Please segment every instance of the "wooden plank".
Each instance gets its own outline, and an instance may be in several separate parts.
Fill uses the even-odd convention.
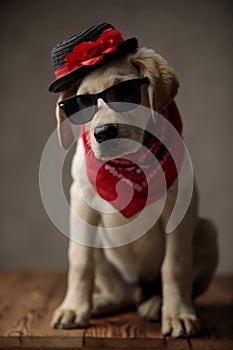
[[[156,331],[156,327],[152,327],[151,323],[148,324],[147,330],[147,334],[150,334],[149,338],[145,342],[145,327],[144,323],[147,322],[143,320],[141,320],[137,314],[133,312],[129,312],[102,318],[91,319],[91,326],[85,332],[85,346],[106,347],[111,347],[118,348],[127,346],[132,348],[135,347],[151,347],[153,342],[158,344],[159,346],[163,346],[163,339],[157,328],[157,333]]]
[[[1,322],[7,313],[15,292],[15,290],[19,284],[20,278],[21,278],[19,274],[15,272],[8,273],[4,272],[5,273],[0,273],[0,330],[1,328]]]
[[[189,344],[187,339],[173,339],[172,344],[167,337],[163,337],[160,330],[161,326],[159,322],[148,322],[144,320],[135,312],[128,312],[103,318],[95,319],[91,319],[91,326],[85,332],[85,345],[88,347],[101,347],[123,348],[136,349],[140,348],[149,349],[162,349],[165,345],[167,349],[190,349]]]
[[[66,278],[64,274],[54,273],[0,273],[0,347],[23,348],[31,349],[41,347],[49,349],[71,349],[82,347],[87,350],[103,348],[107,350],[124,348],[133,349],[165,349],[169,350],[190,349],[198,350],[207,349],[213,350],[218,349],[224,350],[233,349],[233,277],[217,278],[206,293],[197,299],[198,311],[204,327],[204,332],[201,338],[187,339],[173,339],[169,337],[163,337],[160,332],[160,323],[151,323],[141,319],[136,312],[129,312],[102,318],[93,318],[89,329],[69,330],[55,330],[50,327],[50,321],[54,310],[60,303],[64,296],[66,285]]]
[[[69,331],[65,330],[58,331],[51,328],[49,323],[51,319],[52,313],[59,304],[61,300],[61,295],[64,289],[60,287],[61,283],[65,287],[64,275],[58,274],[39,274],[30,273],[26,274],[19,274],[20,277],[17,281],[13,294],[8,300],[8,304],[4,306],[4,310],[7,310],[0,321],[0,346],[10,346],[41,347],[46,346],[53,347],[57,346],[62,347],[81,347],[83,344],[83,338],[84,330],[82,329]],[[60,340],[65,338],[65,342]]]
[[[191,349],[194,350],[232,350],[233,348],[233,341],[230,339],[209,339],[207,340],[199,338],[196,339],[192,339],[192,343],[191,341],[192,346]]]
[[[203,326],[204,330],[202,337],[191,339],[192,348],[196,350],[208,349],[215,350],[221,349],[222,350],[233,350],[233,278],[230,276],[216,278],[209,287],[208,291],[201,296],[196,300],[197,310]]]
[[[214,280],[206,293],[199,297],[196,301],[197,309],[205,331],[204,335],[215,339],[220,338],[233,339],[233,278],[225,277],[219,277]]]

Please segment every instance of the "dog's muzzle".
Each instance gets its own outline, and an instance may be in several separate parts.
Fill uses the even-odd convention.
[[[103,143],[101,142],[105,141],[119,137],[118,136],[118,131],[117,127],[112,124],[103,124],[105,125],[97,126],[94,130],[94,136],[96,140],[99,143]]]

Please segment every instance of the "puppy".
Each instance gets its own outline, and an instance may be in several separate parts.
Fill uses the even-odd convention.
[[[122,311],[134,306],[142,317],[149,320],[162,320],[162,334],[175,337],[197,335],[200,330],[200,323],[194,308],[194,298],[206,290],[212,278],[217,262],[217,253],[216,232],[212,223],[198,216],[198,200],[195,186],[189,207],[182,221],[172,233],[166,235],[165,228],[176,199],[178,184],[177,179],[168,190],[165,205],[159,218],[145,234],[139,238],[121,246],[109,248],[95,248],[83,245],[71,240],[69,246],[69,267],[67,292],[63,301],[54,314],[51,325],[56,328],[71,328],[87,326],[90,315],[100,315]],[[149,83],[140,86],[141,104],[152,111],[160,111],[172,102],[179,86],[177,78],[165,60],[151,49],[139,48],[134,52],[116,59],[97,68],[80,80],[72,84],[61,93],[59,102],[73,95],[97,94],[120,82],[147,77]],[[98,98],[98,106],[92,119],[88,123],[90,148],[97,160],[106,160],[132,154],[138,151],[145,137],[145,130],[151,116],[142,118],[134,112],[122,114],[109,107],[104,98]],[[72,164],[72,173],[73,181],[70,191],[70,209],[79,216],[85,224],[71,225],[71,235],[80,232],[88,235],[89,225],[99,230],[106,228],[111,232],[111,228],[120,227],[134,220],[135,216],[126,218],[120,212],[110,213],[103,212],[104,203],[90,182],[86,169],[81,171],[81,164],[85,164],[85,148],[82,140],[79,140]],[[66,117],[60,108],[57,108],[58,131],[61,144],[66,149],[73,143],[74,137],[69,123],[63,123]],[[101,137],[106,135],[97,135],[97,130],[105,130],[106,125],[115,127],[110,131],[117,134],[117,147],[113,149],[105,147]],[[148,206],[148,218],[154,216],[156,208],[153,203]],[[125,228],[125,234],[132,234]],[[89,203],[97,203],[95,208]],[[138,128],[133,128],[135,121]]]

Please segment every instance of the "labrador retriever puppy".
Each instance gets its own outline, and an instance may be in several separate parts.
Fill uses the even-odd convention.
[[[166,235],[165,227],[175,202],[178,184],[177,179],[168,190],[165,205],[159,218],[146,233],[136,240],[124,245],[105,249],[82,245],[70,239],[69,246],[69,267],[67,292],[64,299],[55,312],[52,321],[52,327],[64,329],[87,326],[89,318],[93,315],[102,315],[122,311],[134,306],[142,317],[148,320],[162,320],[162,334],[176,337],[197,335],[201,329],[194,305],[194,298],[206,290],[212,278],[217,262],[216,227],[209,221],[198,216],[198,198],[195,186],[189,207],[182,221],[172,233]],[[149,83],[140,86],[141,105],[158,112],[171,103],[176,95],[179,84],[176,76],[165,60],[151,49],[139,48],[134,52],[123,56],[105,64],[91,72],[82,79],[72,84],[61,93],[59,102],[73,95],[97,94],[120,82],[147,77]],[[98,106],[92,119],[88,123],[90,138],[90,147],[96,159],[105,160],[135,153],[143,142],[147,119],[138,120],[140,116],[134,115],[140,128],[136,130],[133,126],[132,113],[127,116],[112,109],[101,96],[98,100]],[[133,220],[135,216],[127,218],[119,212],[111,213],[104,213],[100,197],[90,182],[86,171],[80,171],[80,164],[84,164],[85,152],[83,141],[79,140],[72,164],[72,173],[73,181],[70,191],[70,202],[71,210],[82,218],[86,225],[71,225],[71,230],[88,234],[89,224],[97,230],[122,226]],[[74,137],[69,123],[63,123],[66,117],[60,108],[56,108],[60,143],[66,149],[73,143]],[[113,126],[111,132],[117,134],[118,147],[113,151],[104,145],[106,126]],[[148,206],[148,215],[154,216],[156,208],[153,203]],[[92,202],[99,203],[99,210],[90,206]],[[81,185],[83,196],[78,189]],[[126,125],[124,123],[125,118],[129,118]]]

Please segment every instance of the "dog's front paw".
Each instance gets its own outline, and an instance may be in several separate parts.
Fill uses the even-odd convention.
[[[80,328],[87,327],[89,322],[90,314],[90,312],[81,312],[75,309],[72,309],[60,307],[59,308],[55,310],[51,323],[51,327],[59,329],[67,329]]]
[[[174,311],[166,309],[163,310],[162,321],[162,335],[170,335],[173,337],[185,337],[194,336],[198,335],[201,331],[201,325],[199,320],[193,308],[182,305]]]

